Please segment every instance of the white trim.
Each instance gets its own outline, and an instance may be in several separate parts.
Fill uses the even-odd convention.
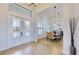
[[[9,14],[13,16],[17,16],[28,19],[32,19],[32,17],[29,17],[19,13],[17,13],[10,11]]]

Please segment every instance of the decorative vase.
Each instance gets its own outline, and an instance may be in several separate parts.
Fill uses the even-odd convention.
[[[76,55],[76,49],[74,45],[74,41],[72,36],[71,41],[70,51],[70,55]]]
[[[70,51],[70,55],[76,55],[76,49],[74,43],[74,33],[77,25],[75,25],[75,21],[74,20],[76,19],[72,18],[74,19],[70,19],[70,25],[71,37],[71,42]],[[76,24],[77,24],[77,23],[76,22]]]
[[[70,46],[70,55],[76,55],[76,50],[75,46]]]

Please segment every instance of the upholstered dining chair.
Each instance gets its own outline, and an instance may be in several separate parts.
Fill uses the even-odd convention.
[[[49,40],[53,39],[53,32],[47,32],[47,40]]]

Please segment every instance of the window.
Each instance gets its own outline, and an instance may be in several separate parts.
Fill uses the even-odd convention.
[[[32,11],[25,8],[19,5],[14,3],[10,3],[9,6],[9,10],[13,12],[27,16],[32,17]]]
[[[43,25],[40,23],[38,23],[38,34],[41,35],[43,31],[43,27],[42,29]]]
[[[41,15],[39,18],[38,16],[37,26],[38,30],[37,28],[38,32],[38,36],[39,35],[43,34],[43,17]]]
[[[50,32],[50,25],[49,21],[51,20],[47,19],[49,18],[45,16],[44,19],[44,28],[45,32]]]
[[[38,35],[41,35],[47,32],[50,32],[50,25],[49,21],[51,20],[47,19],[49,18],[43,15],[39,15],[38,17],[37,26],[38,30],[37,28],[38,32]]]

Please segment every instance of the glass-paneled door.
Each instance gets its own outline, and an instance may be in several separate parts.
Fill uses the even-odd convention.
[[[12,29],[11,30],[12,34],[11,35],[13,39],[17,39],[13,41],[17,42],[19,39],[19,41],[23,41],[27,42],[30,41],[31,36],[30,33],[30,20],[29,19],[17,16],[11,16],[11,27]]]
[[[10,17],[11,21],[11,30],[12,34],[11,35],[13,39],[20,39],[21,37],[21,33],[22,29],[21,24],[22,26],[21,18],[17,16],[12,16]]]
[[[30,29],[31,31],[30,20],[29,19],[23,18],[22,19],[22,36],[23,38],[22,39],[27,41],[27,42],[31,41],[31,33]]]
[[[9,3],[9,19],[10,17],[9,26],[9,30],[8,30],[10,34],[9,35],[10,38],[8,40],[8,46],[12,46],[11,47],[21,44],[29,42],[27,41],[31,41],[30,37],[31,39],[31,34],[30,30],[31,30],[30,24],[32,23],[30,23],[32,16],[32,11],[25,7],[19,4],[15,3],[11,3],[10,5]]]

